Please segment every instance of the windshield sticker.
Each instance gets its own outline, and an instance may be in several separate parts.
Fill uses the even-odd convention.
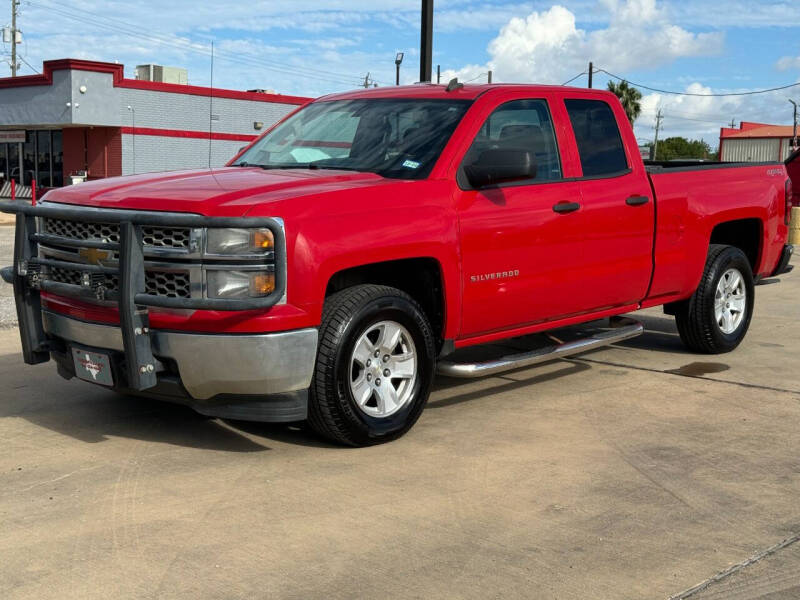
[[[402,165],[402,166],[406,168],[415,169],[419,168],[420,164],[419,162],[411,160],[405,160]]]

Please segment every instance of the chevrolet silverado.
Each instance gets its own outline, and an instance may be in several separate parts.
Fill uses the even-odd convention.
[[[792,190],[784,164],[643,163],[628,119],[616,97],[605,91],[530,85],[463,85],[453,80],[448,86],[427,84],[359,91],[323,97],[302,107],[266,132],[223,168],[119,177],[52,190],[36,205],[18,202],[0,209],[17,214],[14,264],[2,273],[14,287],[25,363],[55,361],[60,376],[85,380],[117,391],[188,404],[201,413],[226,418],[278,421],[307,420],[318,433],[339,443],[362,446],[394,439],[413,427],[427,401],[434,376],[478,377],[572,354],[640,334],[641,324],[622,314],[658,305],[675,318],[680,337],[691,352],[720,353],[733,350],[745,337],[753,312],[756,280],[786,271],[793,248],[786,243]],[[481,362],[459,362],[452,357],[456,349],[610,317],[608,328],[579,340]]]

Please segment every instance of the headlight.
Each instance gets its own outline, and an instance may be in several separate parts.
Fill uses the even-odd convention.
[[[242,299],[268,296],[275,288],[275,272],[262,270],[207,270],[207,298]]]
[[[257,229],[241,228],[232,229],[208,228],[207,235],[206,253],[210,255],[221,255],[225,256],[236,255],[262,255],[274,249],[274,238],[272,233],[269,229],[261,228]]]

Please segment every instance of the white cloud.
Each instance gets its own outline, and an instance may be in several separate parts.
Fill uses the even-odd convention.
[[[533,12],[526,17],[512,17],[501,29],[498,36],[491,41],[487,49],[490,58],[485,67],[476,67],[486,71],[492,68],[497,80],[523,82],[560,83],[587,67],[589,59],[611,71],[628,71],[633,69],[655,67],[682,57],[711,55],[722,51],[724,37],[722,33],[693,33],[669,22],[667,12],[661,9],[654,0],[603,0],[608,19],[607,27],[590,31],[577,28],[575,14],[564,6],[556,5],[545,11]],[[465,78],[477,68],[473,65],[468,68],[448,72],[448,76],[457,75]]]
[[[653,141],[656,113],[661,108],[663,119],[659,139],[675,136],[681,136],[693,139],[703,139],[713,148],[717,147],[721,127],[730,127],[731,120],[737,128],[742,121],[748,121],[775,124],[791,124],[792,106],[786,101],[786,92],[730,96],[707,96],[713,94],[745,93],[754,91],[746,88],[713,88],[694,82],[679,91],[691,94],[702,94],[703,96],[682,96],[653,93],[646,94],[642,100],[642,112],[635,124],[635,131],[638,138],[643,141]]]
[[[789,70],[800,69],[800,56],[794,57],[788,56],[784,56],[778,60],[776,65],[779,70],[784,71]]]

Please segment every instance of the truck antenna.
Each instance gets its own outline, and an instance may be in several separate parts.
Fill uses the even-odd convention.
[[[459,82],[457,76],[456,78],[451,79],[448,84],[445,91],[447,92],[451,92],[455,91],[464,87],[464,84]]]

